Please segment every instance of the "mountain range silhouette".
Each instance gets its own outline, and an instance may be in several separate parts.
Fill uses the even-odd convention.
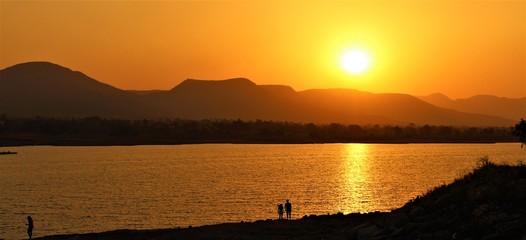
[[[512,98],[500,97],[489,95],[477,95],[469,98],[453,100],[446,96],[440,93],[435,93],[430,95],[419,97],[421,99],[434,105],[463,112],[477,113],[491,115],[495,115],[511,119],[520,119],[526,117],[526,97],[520,98]]]
[[[216,81],[188,79],[169,90],[137,91],[125,91],[100,82],[81,73],[49,62],[29,62],[12,66],[0,71],[0,113],[12,117],[84,117],[95,116],[111,118],[127,118],[131,119],[154,118],[271,120],[310,123],[377,124],[394,124],[401,125],[410,123],[421,124],[464,126],[510,126],[516,123],[521,117],[526,118],[526,98],[502,98],[494,96],[477,96],[467,99],[452,100],[442,94],[433,94],[429,96],[417,97],[405,94],[391,93],[377,94],[348,89],[319,89],[296,91],[289,86],[277,85],[258,85],[248,79],[240,78]]]

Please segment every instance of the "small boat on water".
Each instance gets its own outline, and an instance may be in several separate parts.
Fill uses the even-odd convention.
[[[2,152],[0,152],[0,155],[17,154],[17,152],[5,151]]]

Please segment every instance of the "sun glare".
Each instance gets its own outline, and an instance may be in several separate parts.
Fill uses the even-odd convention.
[[[348,72],[355,75],[364,73],[368,68],[370,64],[370,59],[369,55],[365,51],[356,49],[347,52],[342,56],[341,61],[342,67]]]

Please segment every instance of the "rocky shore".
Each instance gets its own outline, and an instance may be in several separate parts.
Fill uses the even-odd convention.
[[[230,223],[189,228],[150,230],[121,230],[99,233],[50,236],[37,239],[132,239],[216,239],[220,240],[263,239],[333,239],[344,240],[425,239],[509,239],[526,240],[526,165],[515,166],[495,165],[486,158],[482,158],[478,163],[478,167],[472,172],[448,185],[438,186],[422,196],[417,197],[400,208],[392,211],[361,214],[356,213],[345,215],[340,213],[332,215],[314,216],[306,216],[297,220],[264,220],[253,222]]]

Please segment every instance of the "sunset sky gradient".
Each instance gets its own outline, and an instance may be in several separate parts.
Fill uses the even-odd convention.
[[[396,92],[420,95],[441,92],[453,98],[461,98],[479,94],[489,94],[508,97],[526,97],[526,1],[271,1],[38,1],[1,1],[0,5],[0,69],[27,61],[50,61],[84,73],[93,78],[122,89],[170,89],[185,79],[219,79],[246,77],[259,84],[284,84],[299,90],[318,88],[349,88],[372,92]],[[342,68],[341,57],[351,49],[359,49],[369,53],[371,62],[368,70],[362,75],[349,74]]]

